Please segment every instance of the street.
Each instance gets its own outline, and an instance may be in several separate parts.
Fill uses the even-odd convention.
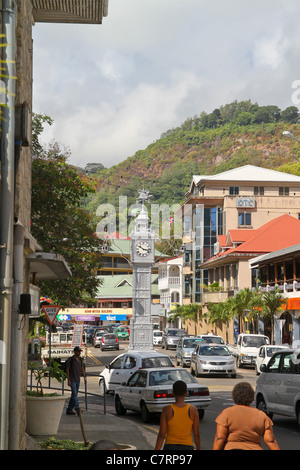
[[[197,378],[198,382],[208,386],[212,398],[212,402],[205,412],[204,418],[200,423],[201,448],[204,450],[211,450],[213,443],[215,432],[215,420],[219,413],[225,408],[233,405],[231,394],[232,389],[236,383],[243,381],[249,382],[255,390],[257,377],[254,368],[237,368],[237,376],[235,379],[223,377],[203,377]],[[128,341],[122,341],[120,347],[119,351],[102,351],[97,348],[89,347],[89,354],[87,360],[87,389],[89,393],[99,394],[98,379],[98,374],[114,357],[125,352],[129,345]],[[274,433],[281,450],[300,450],[300,432],[297,426],[296,420],[277,415],[274,415],[273,419],[274,425]],[[155,417],[152,423],[148,425],[143,424],[140,415],[130,411],[123,417],[119,417],[120,421],[125,419],[130,420],[139,426],[145,427],[157,434],[159,427],[159,417]],[[114,398],[112,394],[106,395],[106,403],[107,413],[115,414],[114,405]],[[173,360],[175,357],[175,350],[168,350],[157,348],[156,351],[169,355]],[[263,444],[264,449],[268,448]]]

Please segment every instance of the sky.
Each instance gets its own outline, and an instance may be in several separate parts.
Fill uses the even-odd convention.
[[[104,18],[102,25],[77,25],[37,23],[33,28],[33,111],[51,116],[54,121],[53,126],[47,126],[41,139],[46,145],[53,140],[70,150],[69,163],[83,168],[89,163],[101,163],[108,168],[121,162],[160,138],[162,133],[179,126],[187,119],[213,110],[236,100],[249,100],[260,105],[276,105],[282,110],[293,105],[299,106],[300,72],[299,52],[300,46],[300,4],[299,0],[157,0],[109,0],[108,16]]]

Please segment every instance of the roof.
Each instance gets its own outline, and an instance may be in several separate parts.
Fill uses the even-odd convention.
[[[252,268],[259,264],[274,260],[278,258],[285,257],[285,258],[290,255],[293,255],[300,252],[300,243],[295,245],[284,248],[280,250],[274,251],[267,254],[261,255],[250,260],[249,263]]]
[[[102,284],[98,288],[95,297],[99,299],[110,298],[108,299],[132,298],[133,284],[133,274],[128,275],[99,276],[98,277],[99,281],[101,278]],[[159,295],[158,283],[157,285],[158,275],[153,273],[151,276],[151,293],[154,297]]]
[[[78,23],[97,24],[101,24],[103,17],[108,16],[108,0],[58,0],[54,1],[36,0],[31,0],[33,7],[33,14],[35,22],[62,23]]]
[[[300,177],[298,176],[282,172],[252,165],[247,165],[240,167],[236,168],[220,173],[213,175],[193,175],[191,183],[189,190],[191,191],[193,184],[200,185],[201,182],[205,183],[207,181],[233,182],[238,181],[268,183],[300,183]]]
[[[230,248],[224,252],[218,254],[206,262],[209,263],[218,259],[226,257],[230,255],[245,254],[253,255],[264,254],[283,249],[297,244],[300,239],[300,220],[287,214],[285,214],[265,224],[257,230],[253,230],[253,236],[249,237],[245,242],[233,248]]]

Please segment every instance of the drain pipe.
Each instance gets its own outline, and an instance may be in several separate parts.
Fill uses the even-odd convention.
[[[9,413],[10,356],[11,330],[12,293],[13,285],[13,241],[14,219],[14,151],[15,129],[15,52],[16,6],[14,0],[2,0],[2,32],[4,36],[2,42],[6,44],[2,49],[2,60],[6,61],[6,72],[2,78],[6,92],[6,106],[2,106],[1,133],[0,139],[1,165],[1,191],[0,214],[0,339],[5,351],[5,358],[0,365],[0,450],[8,450]]]

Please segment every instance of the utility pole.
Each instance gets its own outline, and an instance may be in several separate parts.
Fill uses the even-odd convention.
[[[14,160],[15,128],[15,57],[16,5],[15,0],[2,0],[2,7],[1,11],[2,19],[2,41],[1,53],[2,67],[6,66],[6,71],[0,75],[5,93],[6,102],[1,105],[1,144],[0,148],[1,156],[1,190],[0,213],[0,340],[4,346],[4,353],[0,367],[0,450],[8,450],[9,416],[9,398],[10,364],[11,322],[13,279],[13,266],[14,194],[14,179],[15,175]]]

